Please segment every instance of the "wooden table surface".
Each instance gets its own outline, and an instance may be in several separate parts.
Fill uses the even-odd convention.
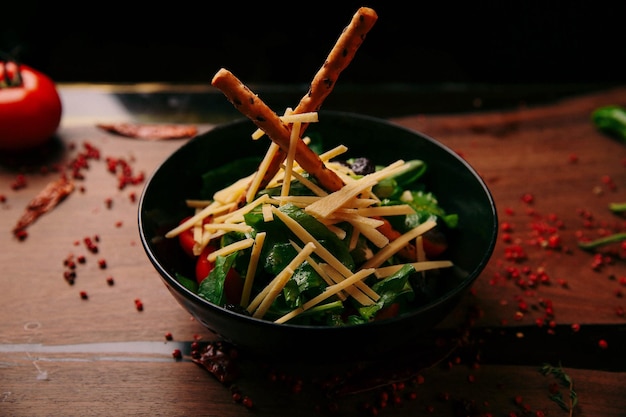
[[[115,136],[82,119],[61,125],[59,150],[29,166],[4,158],[0,167],[0,230],[0,306],[0,416],[139,416],[258,416],[376,415],[375,410],[363,411],[364,402],[377,406],[378,416],[626,416],[626,250],[595,264],[595,254],[577,248],[578,239],[626,229],[625,219],[608,211],[608,203],[626,200],[626,145],[597,131],[590,121],[590,112],[599,105],[626,104],[626,88],[616,88],[531,107],[459,114],[414,115],[391,118],[395,122],[430,135],[462,154],[484,177],[496,201],[502,229],[492,259],[462,304],[425,339],[420,358],[381,358],[379,362],[338,369],[336,375],[344,391],[337,393],[321,382],[335,375],[331,369],[308,369],[305,362],[260,364],[245,357],[239,357],[236,387],[253,402],[251,409],[233,399],[231,388],[189,359],[190,343],[212,341],[215,337],[194,320],[175,302],[146,258],[137,235],[137,202],[143,183],[119,189],[116,176],[107,170],[107,157],[125,161],[135,173],[149,174],[185,140],[145,141]],[[75,192],[28,228],[28,237],[20,242],[10,233],[26,205],[45,185],[59,176],[54,166],[67,166],[87,144],[100,151],[100,159],[91,159]],[[543,364],[559,367],[570,377],[578,403],[570,415],[551,397],[558,392],[569,403],[569,390],[554,376],[540,373]],[[448,354],[431,354],[462,327],[464,344]],[[66,259],[86,259],[76,265],[74,285],[65,280]],[[98,253],[90,252],[84,241],[87,237],[96,242]],[[24,188],[12,189],[20,174],[27,180]],[[180,360],[172,355],[176,348],[186,354]],[[522,258],[512,259],[510,253],[524,254]],[[200,125],[201,132],[212,126]],[[143,311],[135,306],[140,299]]]

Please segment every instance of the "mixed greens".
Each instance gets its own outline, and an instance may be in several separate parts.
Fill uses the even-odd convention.
[[[339,326],[364,323],[397,315],[433,299],[439,269],[453,266],[445,257],[447,246],[446,231],[457,226],[459,216],[446,212],[439,204],[436,196],[427,190],[423,180],[428,165],[420,159],[400,163],[402,168],[382,177],[369,189],[358,196],[353,207],[343,207],[340,216],[324,219],[307,210],[308,202],[321,198],[311,190],[309,182],[315,183],[315,178],[304,172],[290,181],[288,199],[284,195],[284,183],[279,181],[256,193],[255,200],[264,204],[236,206],[242,213],[237,221],[227,220],[238,226],[207,235],[211,223],[220,221],[227,215],[218,211],[193,224],[195,228],[181,228],[167,237],[178,236],[181,245],[196,263],[196,277],[178,275],[178,280],[189,289],[214,304],[266,320],[296,324]],[[217,195],[216,182],[234,184],[241,175],[242,167],[256,166],[259,161],[237,160],[202,175],[205,188],[199,195]],[[325,164],[355,181],[383,172],[388,167],[376,165],[367,158],[340,159]],[[420,228],[424,229],[380,262],[372,263],[374,258],[407,232]],[[241,248],[211,257],[210,253],[241,244]],[[388,239],[387,245],[375,244],[371,234]],[[217,202],[211,199],[195,209],[197,213]],[[340,283],[352,276],[354,283],[339,289]],[[386,216],[384,207],[393,207],[401,209]],[[369,216],[359,214],[373,208]],[[270,208],[274,214],[268,219]]]

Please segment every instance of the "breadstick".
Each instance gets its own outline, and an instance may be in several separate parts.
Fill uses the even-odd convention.
[[[278,115],[274,112],[255,94],[235,76],[229,71],[222,68],[214,76],[211,84],[221,90],[229,100],[240,112],[246,116],[286,153],[290,144],[290,128],[281,121]],[[331,193],[342,188],[344,184],[334,171],[328,169],[316,153],[312,150],[300,139],[297,145],[295,158],[302,168],[317,179],[321,186]]]
[[[350,63],[367,35],[377,20],[377,14],[372,8],[362,7],[354,14],[350,23],[342,32],[323,64],[314,77],[307,93],[300,101],[293,113],[301,113],[319,110],[323,102],[332,90],[340,74]],[[260,189],[264,188],[277,173],[286,156],[286,152],[280,151],[274,155],[260,184]],[[302,135],[309,124],[303,124],[300,131]]]
[[[302,98],[293,113],[299,113],[317,111],[320,109],[323,102],[332,90],[341,72],[347,67],[354,57],[356,52],[363,42],[367,34],[372,28],[378,17],[376,13],[373,9],[365,7],[361,7],[354,15],[350,23],[342,32],[321,68],[318,71],[314,77],[309,90],[306,95]]]

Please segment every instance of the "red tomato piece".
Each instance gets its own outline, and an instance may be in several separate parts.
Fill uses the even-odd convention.
[[[194,236],[193,232],[193,228],[191,228],[186,230],[178,235],[178,240],[180,245],[184,252],[192,258],[197,258],[193,251],[193,248],[195,244]],[[206,224],[212,222],[212,217],[208,217],[203,220],[203,224]],[[190,218],[190,215],[182,220],[179,224],[181,224],[188,220]]]
[[[374,320],[376,321],[395,317],[399,314],[400,305],[398,303],[394,303],[378,311],[375,316]]]
[[[224,293],[227,303],[234,304],[239,304],[241,300],[241,296],[242,294],[244,281],[240,275],[236,270],[231,268],[227,274],[224,285]]]
[[[199,284],[208,276],[211,271],[215,266],[215,263],[210,261],[207,259],[208,255],[216,250],[216,247],[213,245],[207,245],[203,250],[201,254],[197,258],[195,271],[196,275],[196,279]]]
[[[186,254],[192,258],[195,258],[196,256],[193,251],[193,248],[195,244],[193,229],[189,229],[182,232],[178,235],[178,240],[181,247]],[[183,219],[179,224],[183,223],[191,217],[186,217],[188,218]]]
[[[11,61],[0,61],[0,149],[10,151],[20,151],[30,149],[42,145],[52,138],[60,124],[62,112],[62,104],[54,82],[46,75],[25,65],[19,65]]]
[[[439,229],[435,227],[424,234],[422,239],[424,251],[427,258],[432,259],[437,257],[447,250],[448,244],[445,234]]]

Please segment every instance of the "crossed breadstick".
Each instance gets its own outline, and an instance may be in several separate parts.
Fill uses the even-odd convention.
[[[214,76],[212,84],[223,91],[226,96],[237,109],[246,116],[287,154],[290,144],[290,128],[280,120],[279,116],[275,113],[255,94],[228,70],[222,68]],[[341,189],[344,184],[334,171],[328,169],[316,153],[308,147],[304,141],[299,140],[296,147],[295,158],[302,168],[315,177],[319,182],[321,186],[332,192]]]
[[[332,90],[340,73],[348,66],[360,46],[377,19],[377,14],[372,8],[361,7],[354,15],[349,25],[345,28],[332,49],[323,65],[316,74],[307,93],[300,101],[292,113],[301,113],[319,110],[323,102]],[[279,150],[272,159],[266,171],[259,188],[264,188],[277,173],[288,152],[290,139],[290,128],[281,121],[278,115],[274,112],[255,94],[229,71],[223,68],[215,74],[211,84],[221,90],[235,107],[267,134],[269,138],[279,146]],[[343,181],[333,172],[327,169],[319,157],[301,139],[297,145],[295,158],[304,169],[317,179],[321,186],[330,191],[336,191],[344,186]],[[301,134],[307,126],[303,124],[301,128]]]

